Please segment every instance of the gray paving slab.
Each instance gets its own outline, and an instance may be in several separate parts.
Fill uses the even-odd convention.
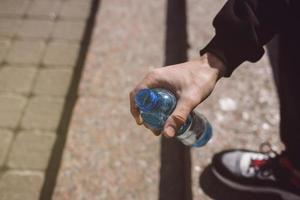
[[[86,24],[84,20],[75,21],[73,20],[61,20],[56,23],[52,34],[52,38],[53,38],[56,40],[74,40],[81,41],[85,28],[85,24]]]
[[[43,184],[48,185],[52,175],[55,171],[57,163],[49,163],[55,156],[60,157],[56,144],[62,141],[57,138],[58,131],[63,138],[63,128],[58,129],[64,110],[66,95],[69,91],[70,86],[87,20],[90,13],[91,0],[82,1],[72,0],[0,0],[0,138],[0,200],[31,200],[40,199]],[[52,172],[44,179],[45,174],[49,173],[48,169]],[[57,155],[51,155],[54,149]],[[69,120],[64,118],[64,122]]]
[[[71,69],[51,69],[45,68],[47,69],[40,69],[38,74],[37,77],[33,92],[36,95],[57,96],[65,97],[67,93],[70,86],[71,79],[73,74],[73,70]]]
[[[18,19],[6,18],[0,18],[0,36],[11,37],[13,37],[14,36],[16,31],[18,27],[17,25],[19,21]]]
[[[35,41],[21,40],[17,40],[13,42],[13,43],[6,58],[6,62],[12,64],[39,64],[43,56],[46,45],[44,41],[43,40]]]
[[[0,94],[0,128],[8,128],[13,129],[17,128],[18,125],[20,121],[22,114],[23,111],[25,107],[27,99],[25,97],[17,95],[11,94]]]
[[[2,168],[7,157],[7,155],[10,149],[10,146],[12,142],[14,134],[11,130],[0,129],[0,138],[1,136],[0,144],[0,168]]]
[[[77,43],[70,43],[66,42],[52,41],[47,47],[46,52],[42,63],[47,66],[65,66],[74,67],[77,60],[79,48],[79,44]]]
[[[63,106],[64,106],[64,98],[42,97],[37,96],[37,97],[30,98],[23,117],[21,123],[21,128],[27,130],[39,130],[56,131],[58,127],[61,118]]]
[[[0,3],[0,17],[20,17],[24,15],[29,3],[29,0],[1,0]]]
[[[54,23],[52,21],[48,20],[24,19],[26,20],[22,20],[18,25],[16,36],[23,39],[26,38],[42,38],[47,39],[51,35]]]
[[[11,41],[10,40],[5,38],[6,39],[2,38],[4,39],[0,39],[0,63],[2,63],[5,59],[5,58],[8,53],[9,48],[11,44]]]
[[[0,69],[0,92],[13,93],[18,93],[22,94],[27,95],[31,92],[34,80],[36,73],[36,68],[25,68],[9,66],[7,65]]]
[[[13,143],[12,148],[9,154],[8,161],[8,167],[12,169],[25,170],[38,170],[43,171],[47,168],[52,151],[54,143],[57,135],[53,132],[26,131],[21,131],[23,132],[18,133]]]
[[[13,171],[8,171],[1,175],[0,180],[0,199],[3,200],[38,200],[39,198],[39,193],[42,186],[43,180],[43,173],[39,172],[23,171],[17,171],[11,170]]]
[[[87,19],[89,15],[90,11],[90,2],[82,1],[64,1],[62,5],[59,13],[59,17],[63,19]]]
[[[47,1],[43,0],[42,1],[38,0],[33,0],[35,1],[31,1],[30,5],[28,7],[26,14],[28,16],[31,18],[48,19],[54,19],[58,16],[60,8],[61,8],[61,1],[57,1],[55,0],[51,1]]]

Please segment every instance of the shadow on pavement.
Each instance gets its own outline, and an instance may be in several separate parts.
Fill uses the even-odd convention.
[[[191,179],[191,157],[189,148],[178,141],[174,139],[167,139],[162,136],[160,153],[161,161],[160,175],[159,192],[159,200],[192,200]],[[165,47],[165,66],[181,63],[187,61],[187,54],[188,44],[187,35],[186,0],[167,0]]]
[[[192,200],[193,198],[191,186],[191,157],[189,148],[174,139],[167,139],[162,136],[160,153],[161,161],[159,191],[159,200]],[[187,61],[187,51],[189,47],[188,43],[186,5],[186,0],[167,0],[166,17],[165,51],[165,66],[181,63]],[[208,166],[201,175],[199,179],[199,185],[207,195],[216,200],[281,200],[281,198],[277,196],[272,196],[264,194],[255,194],[248,192],[241,192],[228,187],[218,180],[211,171],[211,166]]]
[[[199,180],[199,184],[202,189],[207,195],[213,199],[218,200],[280,200],[282,199],[278,196],[272,195],[273,196],[260,193],[241,192],[227,186],[217,179],[217,177],[213,174],[211,164],[204,169],[204,170],[200,176]]]
[[[48,200],[52,199],[53,194],[59,170],[61,163],[63,152],[67,137],[68,130],[73,110],[75,106],[77,98],[77,93],[85,60],[88,48],[91,40],[92,32],[94,26],[96,14],[98,10],[101,0],[92,0],[90,11],[90,15],[87,21],[79,53],[77,59],[70,87],[67,94],[63,111],[61,117],[60,123],[57,132],[57,139],[52,150],[50,159],[49,164],[46,170],[44,183],[39,199],[42,200]]]

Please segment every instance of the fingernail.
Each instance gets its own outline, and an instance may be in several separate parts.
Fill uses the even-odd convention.
[[[173,127],[169,126],[165,128],[167,129],[164,130],[165,135],[169,137],[173,137],[175,135],[175,131]]]
[[[140,115],[137,119],[136,117],[136,122],[138,125],[142,125],[143,124],[143,120]]]
[[[153,131],[153,133],[155,136],[159,136],[160,134],[161,133],[157,131]]]

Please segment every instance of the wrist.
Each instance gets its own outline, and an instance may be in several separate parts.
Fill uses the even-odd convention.
[[[201,57],[205,63],[209,65],[209,67],[213,68],[216,71],[217,75],[217,79],[219,79],[223,77],[224,77],[226,71],[226,67],[225,65],[218,57],[211,53],[208,52],[206,53]]]

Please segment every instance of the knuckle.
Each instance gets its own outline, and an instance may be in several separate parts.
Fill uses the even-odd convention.
[[[194,89],[196,90],[191,91],[188,93],[182,96],[182,98],[186,103],[188,105],[192,106],[192,107],[200,103],[201,99],[201,90],[199,89],[200,90]]]
[[[134,110],[130,110],[132,116],[135,120],[137,118],[137,114]]]
[[[156,136],[158,136],[162,133],[160,131],[152,130],[151,129],[152,133]]]
[[[136,113],[136,108],[134,106],[130,106],[130,111],[132,115],[135,115]]]
[[[183,101],[184,101],[187,108],[193,106],[195,105],[193,104],[196,104],[198,100],[196,94],[187,94],[183,96],[182,97]]]
[[[134,95],[134,91],[133,90],[129,92],[129,94],[130,100]]]
[[[190,104],[195,102],[196,100],[195,101],[195,96],[191,95],[186,95],[182,97],[186,103],[186,104]]]
[[[138,91],[142,89],[143,88],[139,85],[138,85],[130,92],[130,96],[133,100],[135,96],[138,92]]]
[[[157,78],[155,77],[159,76],[160,72],[160,69],[156,68],[158,69],[153,69],[148,73],[147,77],[150,78]]]
[[[177,127],[182,125],[183,124],[184,124],[187,119],[187,117],[181,114],[175,114],[171,116],[172,120],[173,120]]]

